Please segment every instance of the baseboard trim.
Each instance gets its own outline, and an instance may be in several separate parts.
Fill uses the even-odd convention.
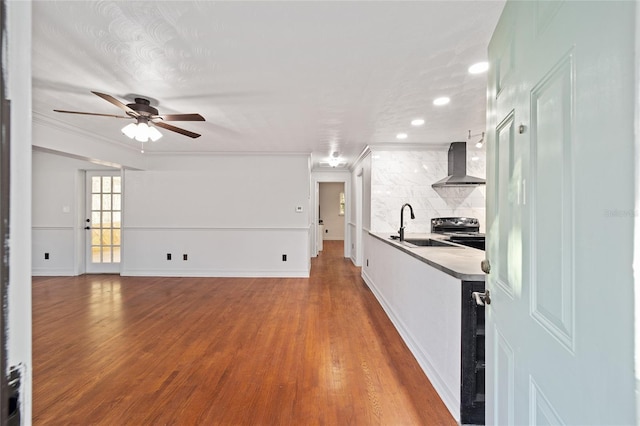
[[[230,271],[208,270],[174,270],[170,271],[152,270],[123,270],[119,275],[126,276],[138,276],[161,277],[209,277],[213,278],[220,277],[229,278],[227,277],[248,278],[309,278],[309,270],[273,271]]]
[[[79,274],[72,269],[62,268],[60,269],[32,269],[31,275],[34,276],[78,276]]]

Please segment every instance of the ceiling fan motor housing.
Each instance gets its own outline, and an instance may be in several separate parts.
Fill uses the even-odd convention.
[[[135,98],[135,103],[126,104],[128,105],[126,106],[137,112],[141,115],[146,117],[157,116],[158,114],[158,110],[150,105],[150,101],[146,99],[142,98]],[[131,113],[127,112],[128,115],[133,116]]]

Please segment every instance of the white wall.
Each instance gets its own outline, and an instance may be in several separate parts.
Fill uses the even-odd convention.
[[[82,219],[86,216],[84,202],[84,170],[112,170],[112,168],[101,166],[84,161],[50,153],[34,150],[32,156],[33,161],[32,176],[32,248],[31,252],[32,274],[36,276],[71,276],[83,273],[85,225]],[[44,253],[49,253],[49,260],[45,259]]]
[[[310,265],[309,163],[307,155],[210,155],[189,158],[184,155],[175,161],[170,157],[150,158],[147,165],[155,170],[125,172],[124,185],[123,252],[122,275],[194,276],[308,276]],[[172,260],[167,260],[167,253],[172,253]],[[282,260],[282,254],[287,254],[287,261]],[[188,261],[182,260],[184,254],[188,255]]]
[[[86,132],[82,133],[79,129],[70,129],[60,122],[45,118],[41,116],[35,116],[33,122],[33,146],[39,149],[53,151],[75,156],[77,158],[110,166],[138,169],[144,169],[148,157],[140,153],[139,145],[125,143],[119,132],[114,133],[117,137],[111,139]]]
[[[9,282],[7,300],[8,309],[7,322],[8,335],[7,348],[7,366],[21,366],[22,376],[20,398],[23,425],[30,425],[32,421],[32,388],[31,275],[31,199],[30,195],[31,185],[31,57],[31,2],[10,1],[6,2],[7,48],[5,76],[7,84],[7,97],[11,102],[11,125],[10,144],[11,156],[9,262]]]
[[[371,231],[396,233],[400,227],[400,208],[405,203],[410,203],[414,209],[416,220],[409,220],[409,214],[405,215],[405,232],[430,232],[430,220],[434,217],[463,216],[479,218],[482,232],[485,226],[485,186],[443,188],[435,189],[430,186],[447,175],[447,145],[440,148],[420,150],[383,150],[372,147],[371,184]],[[467,155],[467,174],[485,179],[486,173],[485,151],[472,149],[469,143]],[[478,155],[478,161],[472,161],[473,153]]]
[[[362,209],[363,221],[363,230],[370,231],[372,224],[372,155],[369,151],[363,158],[356,168],[355,170],[356,174],[360,173],[359,168],[362,168],[363,192],[363,205]]]
[[[368,146],[354,165],[351,171],[350,198],[348,202],[349,219],[347,223],[347,237],[351,243],[350,248],[350,257],[355,266],[363,266],[363,256],[365,235],[369,230],[371,222],[371,155]]]
[[[323,240],[345,240],[345,215],[339,215],[339,199],[340,193],[345,193],[345,184],[341,182],[326,182],[320,183],[319,194],[320,218],[323,222],[324,228]]]
[[[309,241],[310,237],[309,180],[308,157],[304,155],[263,155],[153,156],[145,157],[145,166],[153,170],[139,171],[128,170],[124,176],[123,257],[120,271],[124,275],[179,276],[308,276],[310,265]],[[84,246],[84,170],[109,169],[88,162],[36,150],[33,154],[33,230],[32,271],[34,275],[76,275],[83,272]],[[167,252],[172,254],[172,261],[166,261]],[[44,260],[44,253],[49,253],[50,259]],[[287,261],[282,260],[282,254],[287,254]],[[188,261],[182,260],[186,253]]]
[[[634,247],[633,264],[634,286],[634,335],[635,383],[636,405],[636,424],[640,424],[640,215],[634,213]],[[636,110],[634,127],[635,133],[635,138],[634,142],[635,152],[634,164],[635,172],[634,181],[636,182],[634,190],[635,206],[634,212],[640,212],[640,181],[640,115],[637,113],[640,108],[640,79],[635,78],[635,105]],[[635,17],[635,75],[640,75],[640,8],[636,6]]]

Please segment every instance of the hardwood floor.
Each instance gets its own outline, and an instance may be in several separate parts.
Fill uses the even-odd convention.
[[[168,278],[91,275],[76,277],[33,277],[33,328],[34,424],[39,425],[367,425],[452,425],[456,424],[370,291],[362,281],[359,269],[342,256],[342,241],[325,241],[324,250],[313,262],[310,279],[240,278]]]

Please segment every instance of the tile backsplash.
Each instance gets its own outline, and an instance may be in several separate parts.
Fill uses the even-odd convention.
[[[372,152],[371,219],[371,231],[397,233],[400,226],[400,208],[405,203],[410,203],[417,219],[411,221],[408,209],[404,212],[405,233],[419,233],[430,232],[430,220],[434,217],[461,216],[478,218],[480,222],[480,232],[484,232],[485,222],[485,185],[466,187],[455,187],[434,189],[431,185],[447,175],[447,148],[435,150],[403,151],[376,151]],[[484,151],[475,149],[469,144],[467,152],[467,174],[482,178],[486,178],[486,156]],[[479,157],[476,161],[471,160],[473,156]]]

